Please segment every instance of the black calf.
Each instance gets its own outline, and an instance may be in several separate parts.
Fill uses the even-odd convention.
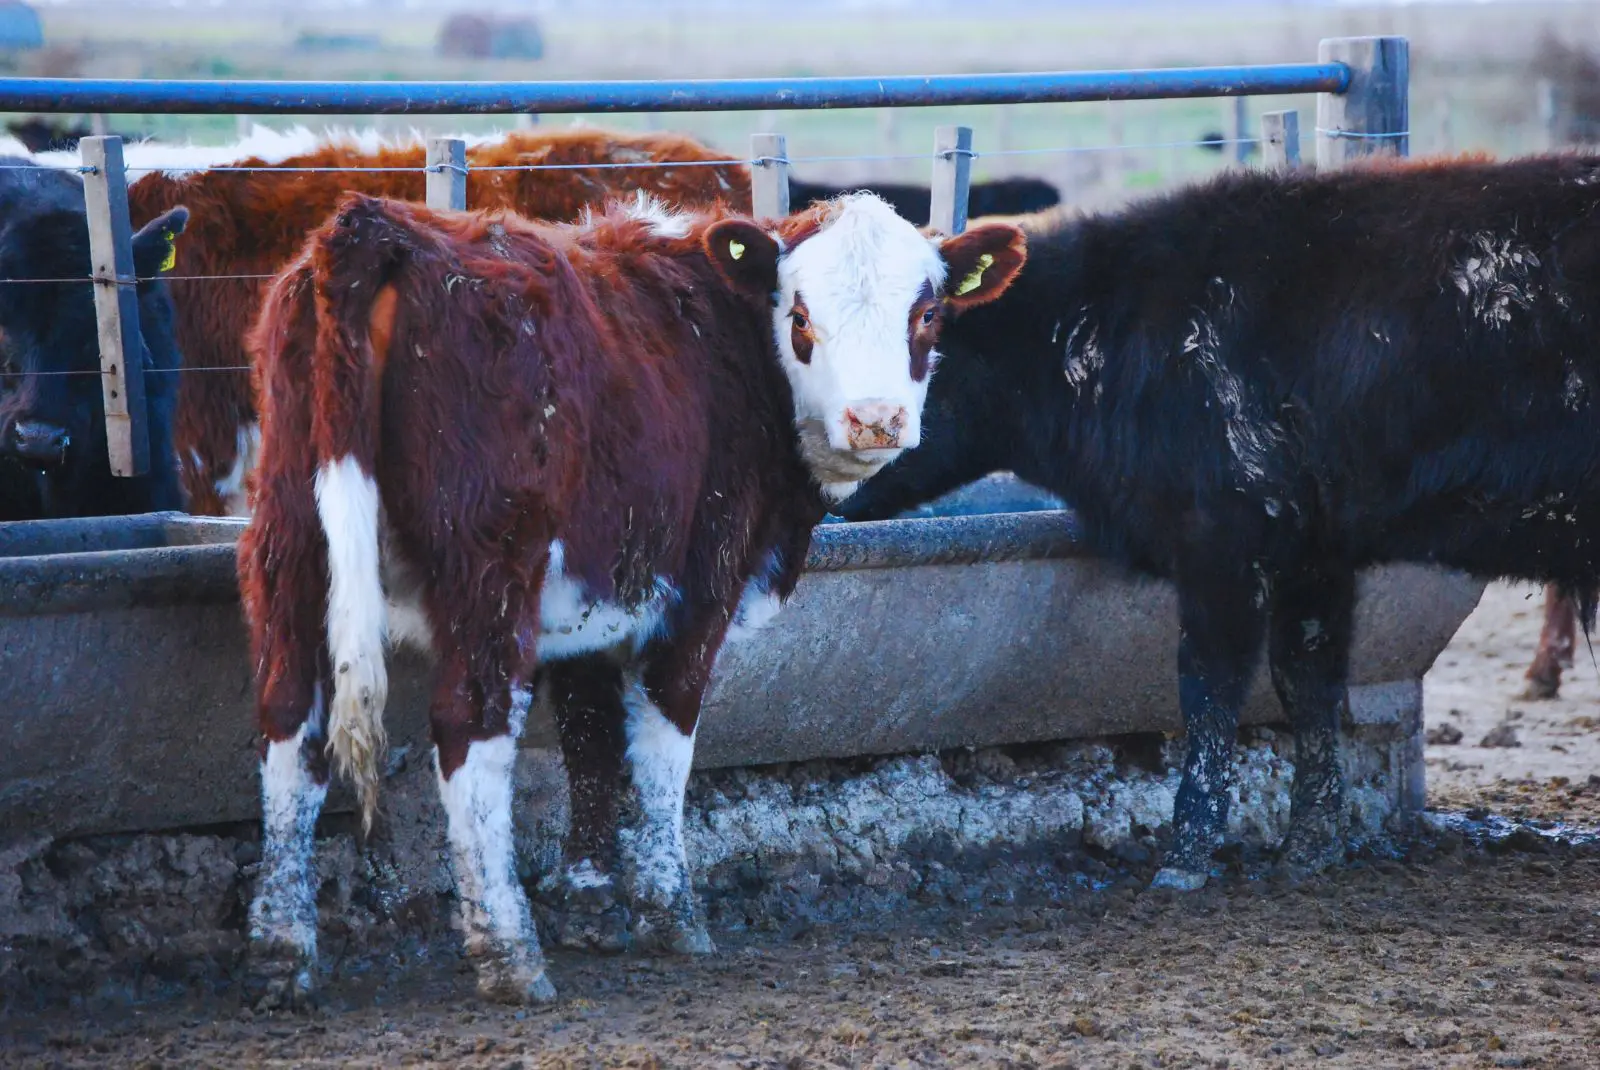
[[[1022,215],[1045,210],[1060,203],[1060,193],[1054,186],[1040,179],[1015,177],[972,184],[969,190],[968,217]],[[832,199],[848,191],[867,190],[888,201],[900,216],[920,226],[929,223],[931,212],[931,187],[902,184],[871,184],[852,186],[833,186],[790,178],[790,204],[796,212],[811,203]]]
[[[182,508],[171,443],[171,423],[180,361],[173,331],[173,307],[165,282],[145,281],[137,285],[151,460],[148,476],[122,479],[111,474],[105,434],[98,337],[92,288],[83,181],[70,172],[22,167],[29,161],[1,157],[0,191],[0,499],[0,517],[8,519],[133,513]],[[176,237],[185,227],[188,211],[177,207],[146,225],[133,238],[136,276],[146,279],[158,275]]]
[[[1600,561],[1600,157],[1559,156],[1498,163],[1387,164],[1324,174],[1237,173],[1106,216],[1038,224],[1022,274],[998,301],[951,318],[923,416],[923,441],[836,510],[850,519],[885,518],[994,470],[1009,469],[1069,501],[1097,550],[1177,585],[1182,633],[1177,665],[1189,748],[1175,814],[1176,836],[1158,884],[1197,888],[1226,829],[1230,754],[1240,701],[1265,645],[1273,683],[1297,737],[1296,777],[1286,861],[1313,871],[1342,856],[1343,789],[1336,738],[1344,709],[1355,571],[1373,563],[1404,560],[1560,583],[1575,591],[1594,591]]]

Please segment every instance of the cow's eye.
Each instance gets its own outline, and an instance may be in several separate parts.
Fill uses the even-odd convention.
[[[924,311],[921,320],[922,325],[927,326],[931,326],[935,318],[936,309],[931,306]]]
[[[790,314],[793,326],[797,329],[803,331],[807,329],[809,325],[806,315],[802,312],[794,309]]]

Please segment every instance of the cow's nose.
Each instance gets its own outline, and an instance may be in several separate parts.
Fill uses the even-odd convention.
[[[845,437],[850,449],[857,450],[895,448],[901,447],[909,415],[904,405],[886,401],[870,400],[847,405],[843,414]]]
[[[12,428],[12,448],[16,455],[31,460],[42,462],[59,462],[63,460],[71,438],[66,430],[54,425],[37,421],[18,421]]]

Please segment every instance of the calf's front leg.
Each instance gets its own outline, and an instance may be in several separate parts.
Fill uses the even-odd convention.
[[[1173,841],[1151,887],[1195,891],[1208,881],[1213,854],[1226,834],[1234,748],[1240,707],[1260,650],[1264,617],[1262,584],[1254,573],[1210,568],[1196,575],[1182,574],[1178,583],[1180,634],[1178,657],[1180,706],[1186,730],[1187,750],[1182,779],[1175,804]]]
[[[544,664],[568,779],[571,821],[558,871],[543,876],[538,887],[542,923],[549,938],[564,946],[609,952],[626,950],[631,942],[627,908],[618,898],[618,802],[626,787],[624,767],[626,747],[623,668],[619,658],[602,651]]]
[[[477,971],[479,992],[492,999],[517,1003],[550,1001],[556,996],[532,922],[527,899],[515,871],[512,813],[512,772],[528,700],[527,692],[496,682],[499,672],[470,673],[459,656],[446,666],[437,685],[432,712],[436,769],[460,907],[460,923],[467,952]]]

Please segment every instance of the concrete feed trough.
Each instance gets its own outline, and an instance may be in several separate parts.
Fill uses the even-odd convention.
[[[1138,581],[1081,551],[1070,515],[1015,481],[991,480],[960,493],[923,515],[873,524],[828,524],[818,529],[805,577],[789,608],[763,633],[723,650],[700,729],[696,765],[705,768],[1180,730],[1174,669],[1177,634],[1173,593],[1165,584]],[[51,836],[192,827],[258,816],[251,680],[235,581],[234,544],[242,523],[154,513],[144,517],[0,524],[0,702],[0,828]],[[1394,566],[1363,576],[1353,667],[1352,726],[1385,725],[1405,754],[1401,807],[1420,805],[1420,678],[1480,597],[1483,582],[1433,569]],[[388,720],[393,744],[426,748],[427,667],[402,657],[395,662]],[[1272,689],[1258,678],[1244,719],[1257,724],[1282,720]],[[525,745],[550,746],[555,736],[547,716],[533,716]],[[349,796],[337,790],[329,806],[349,807]]]

